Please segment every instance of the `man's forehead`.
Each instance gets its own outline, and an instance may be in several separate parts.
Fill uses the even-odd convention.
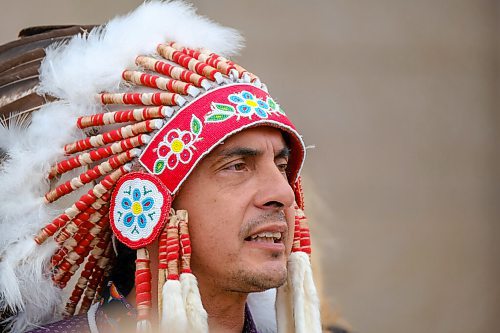
[[[275,152],[279,152],[283,150],[283,148],[287,148],[287,145],[281,130],[267,126],[261,126],[253,128],[246,129],[231,136],[219,144],[209,155],[212,157],[232,155],[239,151],[243,152],[244,150],[248,150],[247,156],[252,150],[256,153],[264,153],[267,149],[271,149]]]

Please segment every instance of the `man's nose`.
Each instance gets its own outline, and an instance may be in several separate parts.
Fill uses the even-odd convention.
[[[268,165],[259,172],[259,181],[256,199],[256,205],[263,209],[272,209],[292,207],[294,202],[294,193],[286,177],[273,162]]]

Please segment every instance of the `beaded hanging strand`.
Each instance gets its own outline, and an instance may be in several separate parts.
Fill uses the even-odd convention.
[[[168,268],[167,263],[167,258],[168,254],[167,249],[167,240],[168,234],[167,228],[168,224],[166,224],[159,238],[158,247],[159,245],[158,256],[159,261],[158,266],[158,287],[157,291],[158,313],[161,314],[162,312],[162,292],[166,279],[166,274],[168,273],[167,268]],[[172,214],[172,208],[169,214]]]
[[[208,316],[206,311],[203,307],[196,277],[192,273],[190,266],[191,250],[191,246],[188,227],[188,213],[184,210],[179,210],[176,214],[179,220],[179,235],[181,247],[181,271],[180,280],[184,305],[186,310],[186,314],[189,326],[191,332],[208,333]]]
[[[108,215],[101,218],[88,232],[83,235],[82,239],[79,240],[75,248],[64,257],[60,264],[56,268],[53,278],[54,282],[58,283],[62,289],[64,288],[69,280],[78,269],[81,264],[98,241],[103,233],[107,232],[109,221]]]
[[[83,212],[79,214],[74,218],[63,228],[55,235],[54,240],[59,244],[63,243],[69,238],[79,234],[86,233],[80,228],[84,228],[87,232],[89,227],[89,223],[95,224],[99,219],[107,213],[108,207],[102,207],[107,205],[112,193],[107,192],[99,198],[89,207]]]
[[[69,225],[62,230],[56,237],[56,242],[62,238],[67,237],[63,242],[58,242],[61,244],[59,250],[52,256],[51,261],[52,266],[55,267],[61,263],[66,255],[74,251],[77,247],[80,248],[86,245],[81,243],[94,226],[99,222],[104,223],[105,221],[101,221],[103,216],[107,214],[109,208],[105,206],[97,210],[93,209],[88,209],[95,211],[91,214],[85,214],[86,216],[85,220],[81,219],[78,219],[78,229],[70,236],[65,236],[69,234],[66,230],[73,223],[75,223],[75,219],[71,221]],[[80,255],[84,252],[80,250],[76,253]],[[63,235],[65,237],[58,237]]]
[[[152,306],[151,295],[151,280],[150,261],[148,251],[144,248],[137,249],[136,269],[135,276],[136,298],[137,320],[137,333],[150,333],[152,329],[150,318],[150,311]]]
[[[162,298],[161,329],[175,333],[188,332],[188,322],[186,314],[184,302],[183,302],[181,285],[179,279],[179,252],[180,248],[179,239],[179,220],[175,211],[172,211],[167,226],[167,266],[168,272],[167,279],[163,286],[162,293]]]

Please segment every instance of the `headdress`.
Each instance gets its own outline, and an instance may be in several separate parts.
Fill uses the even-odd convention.
[[[4,157],[0,172],[0,310],[11,315],[7,320],[13,331],[22,331],[34,324],[41,324],[53,318],[55,313],[68,316],[89,311],[100,295],[114,258],[113,238],[137,251],[135,278],[138,331],[150,331],[151,293],[151,274],[146,246],[155,240],[159,242],[159,300],[162,325],[174,332],[207,331],[206,313],[202,306],[195,278],[190,269],[190,244],[187,212],[170,210],[172,199],[200,160],[226,138],[244,129],[259,126],[272,126],[281,129],[293,149],[287,176],[296,194],[297,209],[292,253],[289,260],[289,280],[277,293],[277,327],[279,332],[318,332],[320,328],[318,302],[309,263],[310,245],[307,221],[302,212],[303,199],[299,176],[305,153],[303,141],[281,107],[270,95],[258,77],[227,58],[240,48],[243,40],[236,31],[215,24],[195,14],[192,8],[181,2],[149,2],[127,16],[116,18],[104,26],[75,36],[66,42],[48,47],[40,69],[40,83],[36,90],[51,100],[28,118],[29,124],[19,129],[12,119],[20,119],[23,115],[12,113],[1,134]]]

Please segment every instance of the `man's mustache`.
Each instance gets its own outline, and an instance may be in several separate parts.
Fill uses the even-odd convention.
[[[241,228],[239,234],[241,237],[245,238],[251,235],[252,231],[258,228],[262,225],[266,225],[270,223],[277,222],[283,222],[288,227],[284,211],[270,211],[265,213],[264,213],[255,218],[250,220],[245,224]]]

